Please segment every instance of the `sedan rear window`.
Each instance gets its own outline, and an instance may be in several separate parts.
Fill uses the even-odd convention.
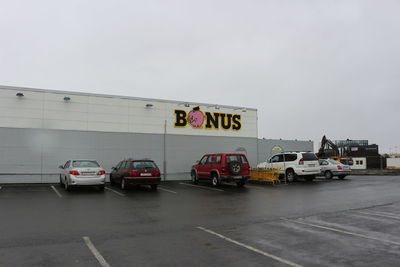
[[[135,169],[154,168],[158,168],[157,167],[154,162],[148,161],[144,161],[142,162],[132,162],[132,168]]]
[[[74,160],[72,163],[72,167],[78,168],[93,167],[100,167],[98,163],[96,161],[84,160]]]
[[[318,160],[317,156],[313,153],[302,153],[302,158],[303,156],[304,161],[311,161]]]

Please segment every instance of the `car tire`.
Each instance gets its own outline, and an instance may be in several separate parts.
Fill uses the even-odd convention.
[[[110,185],[113,186],[115,185],[115,183],[114,179],[110,174]]]
[[[155,185],[151,185],[151,190],[156,191],[158,186],[156,183]]]
[[[239,187],[244,187],[245,183],[245,181],[243,180],[238,181],[236,183],[238,188]]]
[[[229,163],[229,170],[232,175],[236,175],[240,174],[240,173],[242,170],[242,166],[240,162],[236,161],[233,161]]]
[[[346,175],[339,175],[338,178],[342,180],[345,179]]]
[[[310,176],[306,176],[305,179],[307,182],[312,182],[315,178],[315,176],[311,175]]]
[[[286,180],[289,184],[290,183],[294,181],[295,181],[295,175],[296,177],[294,170],[290,169],[289,169],[287,170],[286,171]]]
[[[215,187],[219,187],[221,183],[220,179],[216,173],[212,173],[214,174],[211,174],[212,185]]]
[[[70,191],[71,189],[71,187],[69,186],[67,181],[65,179],[64,186],[65,191]]]
[[[193,184],[198,184],[199,181],[197,175],[196,171],[192,170],[191,173],[191,179]]]
[[[332,179],[333,175],[331,171],[327,171],[324,173],[325,179]]]
[[[121,181],[120,186],[122,190],[127,190],[127,185],[124,178],[122,178]]]

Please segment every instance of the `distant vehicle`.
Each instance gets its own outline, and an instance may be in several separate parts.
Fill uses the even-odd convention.
[[[103,191],[105,184],[105,176],[106,172],[99,164],[96,160],[84,159],[72,159],[67,161],[64,165],[60,165],[59,168],[61,169],[60,178],[60,186],[64,187],[65,190],[68,191],[73,187],[80,186],[97,186],[99,190]]]
[[[198,163],[192,166],[191,173],[191,178],[193,183],[197,184],[200,180],[207,181],[211,181],[212,185],[216,187],[220,185],[222,181],[223,182],[236,182],[238,187],[243,187],[250,176],[250,167],[249,163],[245,154],[237,153],[220,153],[216,154],[208,154],[204,155]]]
[[[280,176],[286,176],[287,181],[290,182],[294,181],[299,177],[303,178],[308,181],[314,180],[316,175],[319,175],[321,171],[317,156],[311,152],[282,152],[273,156],[265,162],[258,164],[257,168],[258,167],[279,168],[280,172]]]
[[[150,185],[152,190],[156,190],[161,180],[161,174],[159,169],[154,161],[145,159],[139,160],[128,159],[119,162],[113,169],[110,175],[110,182],[112,186],[118,184],[122,190],[126,190],[129,185]]]
[[[352,158],[340,158],[339,160],[341,161],[339,162],[345,165],[351,166],[355,163],[354,162]]]
[[[332,179],[332,177],[336,176],[340,179],[344,179],[346,176],[351,174],[351,170],[350,166],[341,163],[333,159],[321,159],[323,160],[319,160],[319,161],[321,168],[321,175],[325,176],[326,179]]]

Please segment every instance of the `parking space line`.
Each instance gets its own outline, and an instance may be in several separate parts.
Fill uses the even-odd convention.
[[[85,236],[83,239],[86,244],[92,253],[98,261],[102,267],[110,267],[110,265],[108,264],[104,258],[96,248],[91,241],[90,238]]]
[[[250,246],[237,241],[217,233],[204,227],[198,226],[197,229],[201,230],[218,237],[224,240],[232,243],[247,249],[254,252],[273,259],[280,262],[290,266],[298,267],[302,267],[302,265],[297,264],[279,257],[266,252],[260,250]]]
[[[400,243],[398,242],[392,241],[390,240],[373,237],[357,233],[347,231],[335,228],[319,225],[311,223],[308,223],[304,221],[294,220],[283,218],[281,218],[281,219],[286,221],[295,223],[309,226],[321,229],[327,230],[344,234],[352,236],[360,237],[366,239],[378,241],[395,245],[400,246]]]
[[[177,192],[171,190],[158,186],[158,189],[164,191],[175,194],[177,194]]]
[[[179,184],[188,186],[200,188],[205,189],[212,190],[214,191],[225,192],[224,190],[220,189],[212,188],[204,186],[195,185],[186,183],[179,183]]]
[[[400,220],[400,216],[391,215],[383,214],[372,212],[367,212],[357,211],[357,213],[373,216],[375,216],[387,218],[393,219]]]
[[[56,194],[57,194],[59,198],[62,198],[63,197],[59,191],[52,185],[51,187]]]
[[[108,187],[105,187],[105,189],[106,189],[120,196],[121,196],[125,197],[126,195],[117,191],[112,189]]]

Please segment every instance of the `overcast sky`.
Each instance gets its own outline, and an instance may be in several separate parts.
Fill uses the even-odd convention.
[[[0,84],[48,89],[99,93],[244,106],[257,108],[259,119],[259,137],[272,138],[313,140],[316,147],[325,133],[331,139],[367,139],[381,146],[381,152],[400,150],[400,1],[396,0],[330,0],[200,0],[148,0],[144,1],[128,0],[55,1],[51,0],[0,0]]]

